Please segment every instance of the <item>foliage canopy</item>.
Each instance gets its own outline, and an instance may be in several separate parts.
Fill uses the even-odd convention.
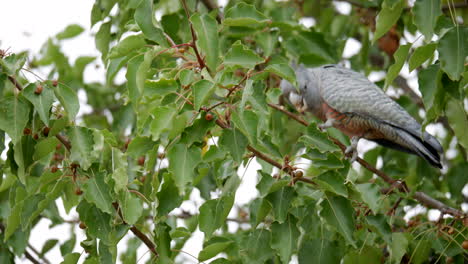
[[[37,256],[41,263],[49,250],[59,247],[65,263],[91,263],[137,263],[136,248],[149,248],[149,262],[168,263],[189,261],[182,248],[198,227],[204,234],[203,248],[196,259],[211,263],[288,263],[294,254],[301,263],[389,263],[467,262],[467,217],[461,210],[463,188],[467,183],[468,121],[466,111],[468,72],[466,62],[468,51],[467,7],[461,1],[450,6],[439,0],[417,0],[411,8],[405,0],[349,1],[351,8],[345,15],[337,6],[345,4],[332,1],[278,1],[266,0],[229,1],[221,11],[210,1],[97,0],[91,12],[91,24],[96,31],[95,42],[102,58],[81,56],[72,63],[61,50],[62,42],[84,32],[80,25],[71,25],[47,41],[39,54],[1,52],[0,61],[0,152],[5,151],[6,159],[0,161],[0,263],[13,263],[15,256],[33,259],[28,239],[39,219],[46,218],[54,225],[79,223],[86,233],[86,240],[76,241],[75,235],[61,245],[54,239],[48,240]],[[447,153],[444,170],[438,171],[417,157],[380,147],[367,151],[359,162],[363,166],[351,166],[342,151],[349,140],[336,130],[321,132],[311,116],[301,116],[288,106],[281,108],[279,82],[283,78],[295,83],[295,75],[290,63],[301,63],[310,67],[339,62],[367,75],[380,70],[388,74],[376,84],[393,91],[398,102],[423,124],[437,123],[438,135]],[[258,196],[247,204],[236,205],[235,198],[242,179],[238,174],[240,166],[247,167],[254,158],[262,166],[256,175]],[[105,82],[85,83],[82,72],[97,60],[103,60],[106,71]],[[425,212],[405,221],[406,210],[417,205],[436,208],[450,217],[431,222]],[[203,201],[194,213],[177,210],[197,189]],[[421,96],[414,92],[400,74],[405,65],[417,75]],[[48,75],[33,82],[21,76],[21,72],[47,66]],[[77,222],[67,223],[59,213],[57,199],[62,199],[66,213],[75,208],[79,215]],[[93,112],[79,116],[79,89],[85,93]],[[349,38],[360,44],[359,52],[344,58],[343,53]],[[127,242],[127,250],[121,250],[120,240],[131,233],[135,234]],[[127,80],[121,85],[114,80],[121,70]],[[76,242],[87,252],[83,255],[73,251]]]

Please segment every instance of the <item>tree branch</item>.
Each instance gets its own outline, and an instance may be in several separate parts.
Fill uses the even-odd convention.
[[[156,245],[142,232],[136,227],[133,224],[130,228],[130,229],[134,235],[140,239],[149,249],[157,258],[159,256],[156,249]],[[119,216],[122,220],[124,224],[127,224],[124,219],[118,203],[116,202],[115,201],[112,205],[117,212]]]
[[[190,27],[192,38],[192,43],[191,47],[193,48],[197,58],[198,64],[199,62],[200,69],[202,69],[206,67],[204,60],[201,57],[197,48],[196,43],[197,37],[194,30],[193,25],[190,20],[190,16],[188,8],[185,0],[181,0],[187,17]]]
[[[462,218],[467,218],[468,214],[454,208],[450,207],[439,201],[433,198],[422,192],[416,192],[411,196],[416,200],[427,207],[440,210],[444,214],[449,214],[455,217]],[[382,179],[386,182],[392,185],[397,186],[399,190],[405,193],[411,193],[411,191],[406,185],[403,181],[394,180],[394,179],[387,175],[382,171],[377,169],[366,161],[358,157],[356,161],[362,165],[363,167],[372,172]],[[272,104],[267,104],[271,107],[286,114],[289,117],[297,121],[304,126],[308,126],[308,123],[301,118],[290,112],[286,110],[281,106]],[[344,152],[346,148],[345,145],[335,138],[330,137],[335,144]]]
[[[8,75],[8,78],[19,91],[22,91],[23,89],[22,85],[18,82],[14,76],[12,76]]]

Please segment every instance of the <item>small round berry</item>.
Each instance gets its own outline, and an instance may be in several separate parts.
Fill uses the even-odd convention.
[[[205,115],[205,120],[209,121],[213,120],[214,117],[213,116],[211,113],[209,113]]]
[[[27,135],[31,134],[31,129],[29,128],[24,128],[23,132],[26,136]]]
[[[34,139],[37,140],[39,139],[39,136],[36,132],[33,136]]]
[[[38,86],[37,84],[35,91],[33,92],[37,95],[41,94],[43,90],[43,86],[39,84]]]
[[[52,166],[54,167],[51,167],[51,172],[54,173],[58,171],[58,168],[56,166]]]
[[[145,162],[145,156],[142,156],[138,158],[138,165],[143,166]]]
[[[58,80],[53,80],[52,82],[52,86],[57,87],[58,85]]]
[[[82,229],[86,229],[87,228],[86,224],[85,224],[82,222],[79,223],[79,228]]]
[[[78,195],[82,195],[83,193],[83,191],[79,188],[78,187],[75,191],[75,194]]]
[[[463,249],[468,250],[468,240],[464,240],[462,244]]]
[[[43,135],[46,137],[47,137],[50,131],[50,128],[48,127],[44,127],[42,133],[43,131]]]

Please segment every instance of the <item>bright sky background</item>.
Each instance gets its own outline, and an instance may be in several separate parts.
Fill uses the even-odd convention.
[[[73,62],[78,56],[95,56],[99,58],[100,53],[96,50],[92,33],[96,31],[97,26],[90,30],[90,13],[94,0],[16,0],[1,4],[4,11],[0,17],[0,49],[10,48],[9,52],[19,52],[25,50],[30,50],[32,55],[37,54],[48,38],[63,30],[67,25],[77,23],[87,30],[76,38],[63,41],[62,50]],[[31,232],[30,243],[40,251],[45,241],[52,238],[59,239],[60,244],[68,239],[72,227],[77,237],[78,242],[84,239],[84,232],[75,225],[65,224],[49,229],[50,221],[42,219]],[[241,186],[236,195],[235,205],[229,216],[234,217],[237,213],[236,205],[243,205],[247,203],[258,194],[255,186],[257,182],[256,172],[260,167],[254,158],[247,170],[243,167],[239,168],[238,173],[242,180]],[[201,249],[204,234],[197,230],[187,243],[183,250],[196,257]],[[84,78],[87,82],[104,80],[104,69],[98,58],[95,64],[99,64],[101,67],[97,69],[92,65],[85,70]],[[197,189],[191,194],[191,201],[184,202],[181,208],[195,214],[203,202]],[[356,40],[350,39],[344,53],[344,57],[350,57],[360,49],[360,45]],[[45,256],[53,263],[60,263],[62,259],[58,245]],[[411,87],[417,87],[417,81],[414,74],[409,74],[406,65],[401,74],[409,78]],[[68,220],[77,219],[77,213],[73,210],[68,216],[64,211],[60,200],[58,205],[64,218]],[[81,105],[80,114],[89,110],[86,106],[86,99],[83,93],[79,93]],[[184,263],[198,263],[195,259],[187,254],[182,254],[180,260],[184,260]],[[343,13],[349,13],[350,7],[348,3],[343,3],[338,6]],[[374,81],[382,78],[385,73],[377,73],[369,77]],[[359,149],[361,154],[363,149],[367,149],[372,146],[360,141]],[[314,25],[314,20],[304,19],[300,22],[307,26]],[[146,246],[141,246],[138,256],[144,255],[147,251]],[[84,252],[77,242],[75,248],[75,252]],[[229,228],[233,231],[238,228],[238,224],[230,224]],[[124,246],[126,239],[119,243],[120,250],[125,250]],[[47,72],[34,71],[44,78]],[[29,261],[16,259],[18,263],[29,263]],[[34,76],[25,73],[30,80],[35,80]],[[86,254],[82,254],[79,263],[83,262]],[[147,253],[141,261],[145,260],[151,255]],[[434,128],[429,127],[429,132],[435,132]],[[293,259],[292,263],[297,263],[297,259]],[[177,208],[174,213],[181,212]],[[227,1],[218,1],[224,3]]]

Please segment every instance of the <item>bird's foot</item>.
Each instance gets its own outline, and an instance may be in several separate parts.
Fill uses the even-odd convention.
[[[358,142],[360,138],[356,136],[355,136],[351,138],[351,145],[346,148],[345,151],[345,155],[349,157],[350,157],[350,163],[352,163],[357,160],[358,154],[357,148]]]
[[[331,119],[327,119],[326,122],[318,125],[318,128],[322,131],[326,130],[328,128],[333,127],[334,123],[335,123],[335,119],[329,118]]]

